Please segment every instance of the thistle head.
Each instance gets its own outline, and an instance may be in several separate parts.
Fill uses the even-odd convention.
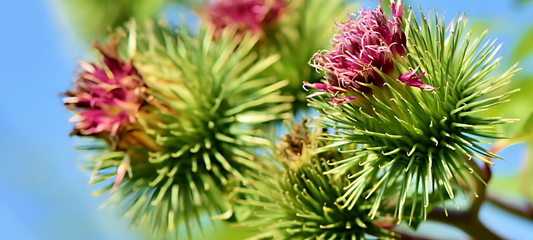
[[[117,48],[118,40],[114,40],[110,44],[102,46],[96,41],[91,45],[95,48],[103,55],[103,62],[99,65],[80,61],[79,64],[83,71],[79,73],[79,78],[76,82],[74,89],[65,93],[64,103],[72,110],[80,111],[79,115],[75,116],[70,120],[79,122],[74,127],[71,135],[90,136],[102,138],[108,141],[116,142],[122,131],[126,129],[129,125],[135,124],[138,111],[144,103],[144,82],[133,65],[131,59],[126,63],[120,57],[117,52]]]
[[[279,89],[288,82],[257,78],[257,74],[279,59],[278,55],[260,59],[250,51],[260,37],[250,33],[245,34],[239,42],[232,40],[237,32],[236,28],[225,28],[219,39],[214,36],[214,28],[202,29],[197,36],[191,36],[185,24],[174,36],[165,23],[161,22],[159,26],[155,26],[146,34],[137,34],[136,28],[130,29],[128,43],[134,43],[135,55],[133,63],[143,78],[146,88],[147,113],[137,118],[142,133],[157,144],[160,149],[136,148],[126,152],[111,152],[94,159],[88,167],[93,167],[95,183],[116,175],[115,183],[103,182],[104,187],[100,193],[112,190],[112,202],[126,209],[126,215],[131,217],[134,226],[146,220],[151,222],[154,235],[165,235],[176,229],[178,223],[184,223],[188,228],[194,219],[201,225],[202,214],[231,216],[232,207],[226,196],[231,189],[247,181],[247,174],[257,166],[253,152],[256,148],[271,143],[262,137],[260,130],[266,122],[290,117],[292,96],[281,96]]]
[[[249,184],[244,187],[243,193],[246,197],[236,200],[239,206],[247,206],[253,208],[254,214],[240,224],[260,231],[255,238],[290,239],[364,239],[369,236],[384,239],[392,238],[393,234],[386,230],[377,226],[376,222],[368,216],[369,206],[361,201],[356,208],[349,210],[336,203],[337,198],[341,197],[343,193],[342,186],[348,183],[347,178],[323,174],[332,168],[327,162],[331,159],[338,157],[339,153],[335,151],[319,151],[318,147],[322,147],[327,142],[319,138],[322,129],[309,130],[306,125],[298,125],[291,123],[293,128],[289,130],[291,138],[304,139],[306,141],[292,141],[283,136],[282,141],[298,148],[293,152],[299,152],[298,158],[292,159],[287,159],[284,149],[278,149],[277,154],[266,156],[262,166],[258,172],[251,175]]]
[[[410,223],[424,218],[433,205],[454,199],[460,182],[464,182],[475,196],[471,181],[483,178],[472,169],[476,168],[473,158],[492,164],[489,158],[500,158],[483,147],[479,143],[487,143],[483,138],[502,138],[494,126],[516,121],[499,117],[481,117],[476,114],[492,106],[505,102],[511,92],[494,97],[486,97],[490,93],[496,91],[506,85],[517,70],[513,67],[499,76],[487,77],[498,65],[499,58],[494,58],[499,48],[491,41],[481,44],[485,33],[477,39],[471,39],[471,32],[463,36],[465,19],[460,16],[450,23],[448,30],[444,27],[446,23],[437,16],[422,16],[422,23],[418,22],[411,9],[404,27],[405,42],[401,44],[404,52],[392,49],[385,38],[380,42],[390,57],[394,70],[391,74],[383,65],[368,72],[353,71],[359,75],[351,75],[350,69],[360,67],[351,61],[364,63],[360,56],[352,53],[338,56],[338,60],[350,58],[345,69],[338,70],[334,67],[337,59],[332,57],[326,64],[320,65],[326,72],[324,84],[313,84],[322,93],[327,92],[333,95],[333,99],[317,94],[311,95],[311,106],[321,110],[320,127],[334,129],[336,134],[325,135],[335,142],[332,146],[344,151],[344,145],[359,144],[360,148],[351,152],[352,156],[337,160],[331,174],[341,174],[347,171],[354,171],[341,201],[349,209],[357,207],[357,199],[377,196],[370,213],[372,217],[377,216],[382,201],[392,201],[396,205],[395,215],[399,223],[403,219],[408,218]],[[393,2],[393,20],[400,22],[401,12],[399,4]],[[381,28],[391,30],[392,20],[386,26],[385,21],[376,20],[371,23],[381,23]],[[379,77],[379,84],[362,81],[375,76]],[[380,17],[380,11],[362,14],[362,20],[373,14]],[[389,198],[382,195],[388,192],[397,192],[396,196]],[[343,78],[349,79],[353,76],[353,81],[332,81]],[[373,186],[372,191],[367,191],[368,185]],[[364,170],[354,170],[362,165]],[[397,32],[403,32],[399,25]]]
[[[277,154],[284,157],[289,162],[296,162],[302,157],[302,153],[304,153],[306,148],[311,144],[311,135],[312,133],[306,126],[307,119],[303,119],[303,124],[297,125],[292,122],[293,127],[288,134],[282,135],[280,138],[281,141],[277,143]]]
[[[287,1],[288,0],[216,0],[209,4],[206,10],[201,14],[211,22],[215,27],[218,34],[220,30],[230,25],[235,25],[239,26],[240,31],[250,31],[255,34],[263,35],[266,28],[276,24],[279,19],[283,14]]]

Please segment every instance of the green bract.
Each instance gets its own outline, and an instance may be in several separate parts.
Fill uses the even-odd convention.
[[[136,226],[145,219],[149,219],[154,233],[159,234],[173,230],[178,222],[185,222],[188,230],[191,224],[190,220],[195,218],[201,228],[200,215],[204,212],[218,214],[231,214],[231,207],[224,196],[231,187],[246,182],[247,171],[255,169],[257,165],[252,150],[269,142],[260,137],[258,129],[265,122],[289,117],[293,96],[280,96],[280,90],[288,81],[277,81],[273,78],[259,79],[255,76],[280,58],[276,55],[257,60],[257,55],[250,51],[259,38],[247,34],[238,42],[233,40],[235,28],[227,28],[220,39],[214,40],[212,28],[201,31],[197,36],[191,36],[185,26],[174,35],[163,23],[158,26],[149,25],[152,31],[147,34],[137,34],[134,28],[129,31],[128,50],[134,60],[134,64],[146,84],[148,96],[146,100],[150,105],[145,114],[136,116],[145,134],[155,141],[160,149],[155,151],[144,148],[130,148],[125,152],[109,152],[93,160],[97,181],[116,176],[116,166],[124,164],[129,170],[119,187],[111,195],[111,202],[121,206]],[[100,193],[104,193],[112,188],[113,183],[108,183]]]
[[[320,126],[335,129],[338,133],[326,136],[334,141],[332,147],[341,147],[352,144],[360,144],[361,148],[353,152],[351,157],[336,162],[336,167],[327,174],[341,174],[357,165],[364,168],[348,176],[351,180],[340,200],[348,210],[357,208],[360,200],[375,196],[370,216],[375,216],[385,198],[384,194],[393,192],[397,219],[407,216],[412,220],[424,219],[428,210],[436,203],[443,202],[449,198],[453,200],[457,184],[465,184],[474,192],[471,185],[472,177],[483,179],[471,169],[475,158],[493,164],[484,158],[498,158],[478,144],[485,143],[481,138],[501,138],[493,126],[514,121],[497,117],[480,117],[475,114],[503,101],[510,93],[495,97],[484,98],[490,93],[509,83],[509,78],[517,71],[512,68],[500,75],[488,76],[498,65],[499,58],[494,59],[499,47],[494,47],[494,42],[481,43],[486,32],[472,41],[470,32],[463,38],[466,21],[461,15],[445,29],[445,21],[437,16],[422,16],[422,21],[416,21],[412,9],[402,25],[407,38],[406,55],[394,60],[396,72],[388,75],[377,70],[384,82],[383,86],[359,83],[369,89],[357,93],[360,98],[334,107],[323,95],[313,96],[310,104],[321,111]],[[430,92],[407,86],[398,80],[399,73],[404,73],[418,67],[427,74],[421,78],[423,82],[436,88]],[[435,196],[437,201],[430,201]]]

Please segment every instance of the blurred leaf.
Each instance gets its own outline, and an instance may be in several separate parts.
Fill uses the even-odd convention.
[[[518,184],[519,180],[519,176],[516,174],[511,174],[513,175],[496,176],[492,177],[490,181],[490,184],[488,185],[489,191],[496,193],[500,193],[503,191],[509,193],[519,194],[520,193],[520,189]]]
[[[520,119],[520,121],[508,124],[500,125],[499,130],[504,133],[505,137],[517,137],[516,135],[519,129],[526,127],[524,123],[528,122],[533,128],[533,121],[531,122],[525,121],[533,111],[533,105],[529,103],[533,100],[533,98],[528,90],[529,89],[533,89],[533,76],[517,76],[519,77],[514,77],[510,84],[491,95],[492,96],[496,96],[514,89],[521,89],[521,91],[513,93],[509,98],[511,102],[504,103],[499,105],[493,106],[487,110],[480,113],[480,115],[484,117],[495,116],[503,116],[505,118]]]
[[[486,30],[490,28],[490,22],[481,20],[476,20],[476,21],[472,23],[471,28],[472,33],[474,36],[478,36],[480,35]]]
[[[176,239],[198,239],[219,240],[237,240],[246,239],[254,235],[255,233],[244,227],[238,227],[220,220],[218,221],[214,221],[212,225],[204,226],[205,230],[203,235],[198,226],[192,228],[191,238],[187,234],[186,230],[184,226],[180,226],[177,232]],[[174,239],[172,238],[155,238],[150,232],[150,226],[147,224],[143,224],[136,232],[139,234],[141,239],[152,240],[163,240]],[[207,215],[204,217],[208,217]]]
[[[191,7],[202,2],[198,0],[58,0],[58,3],[66,14],[69,22],[71,22],[74,27],[81,36],[83,40],[91,40],[94,38],[100,38],[106,36],[109,32],[109,26],[113,29],[122,25],[127,21],[133,18],[140,20],[148,18],[154,18],[160,16],[161,12],[167,4],[176,3]]]
[[[528,197],[530,201],[530,203],[533,203],[533,160],[532,156],[533,148],[533,139],[531,138],[530,138],[527,144],[527,150],[526,157],[522,160],[522,165],[519,176],[519,181],[520,193],[524,196]]]
[[[531,44],[531,39],[533,39],[533,24],[522,36],[513,52],[510,58],[514,61],[520,61],[524,60],[528,57],[533,53],[533,44]],[[527,0],[530,1],[532,0]]]
[[[528,131],[529,132],[525,133],[520,132],[520,135],[524,137],[524,141],[512,139],[512,141],[517,142],[527,142],[526,157],[521,160],[521,166],[519,174],[515,174],[515,175],[504,178],[495,178],[495,181],[491,180],[491,185],[494,183],[496,188],[504,189],[512,193],[517,193],[529,199],[530,203],[533,203],[533,160],[532,156],[533,148],[533,131]],[[529,130],[532,130],[533,124],[526,125]],[[533,117],[533,113],[529,120],[531,124]]]
[[[516,193],[529,198],[531,203],[533,203],[533,176],[533,160],[532,156],[533,148],[533,114],[531,111],[531,107],[527,106],[531,101],[531,97],[529,91],[522,91],[523,94],[516,96],[517,100],[514,105],[507,106],[508,112],[515,112],[512,114],[520,115],[523,120],[518,130],[513,133],[511,138],[498,140],[494,144],[491,151],[496,153],[502,149],[516,143],[523,142],[527,143],[527,152],[526,156],[522,161],[520,171],[518,175],[507,176],[503,177],[496,177],[491,180],[490,188],[502,189],[512,193]],[[526,86],[533,85],[533,81],[522,81],[522,85]],[[525,115],[529,112],[529,116]],[[520,109],[523,112],[519,113]],[[503,113],[506,110],[502,110]]]
[[[527,118],[524,118],[524,120],[522,126],[518,132],[513,136],[514,141],[516,142],[529,141],[533,141],[533,114],[529,114],[531,115]]]

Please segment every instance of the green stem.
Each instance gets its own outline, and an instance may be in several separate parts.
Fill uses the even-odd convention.
[[[462,223],[462,226],[456,226],[460,229],[469,235],[474,239],[485,240],[495,240],[504,239],[494,233],[489,229],[480,221],[478,217],[468,220],[468,222],[466,218],[463,225]]]
[[[404,240],[431,240],[430,238],[420,237],[422,236],[413,235],[406,233],[395,232],[398,234],[399,234],[399,239]]]

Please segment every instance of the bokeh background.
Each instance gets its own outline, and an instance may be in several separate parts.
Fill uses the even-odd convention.
[[[142,17],[159,8],[174,22],[179,21],[179,14],[184,14],[186,21],[195,24],[198,20],[182,5],[166,1],[114,0],[103,1],[106,9],[98,10],[78,9],[69,5],[68,0],[2,0],[0,4],[0,207],[0,239],[49,240],[65,239],[72,240],[133,240],[149,238],[143,229],[129,230],[127,219],[114,213],[112,208],[98,209],[105,196],[96,198],[89,196],[94,189],[88,185],[89,173],[79,171],[77,164],[83,156],[75,152],[76,139],[68,137],[72,125],[66,121],[72,116],[63,106],[59,94],[71,86],[77,59],[92,59],[87,50],[91,34],[96,34],[98,30],[79,29],[79,22],[72,18],[78,14],[110,14],[109,19],[120,21],[121,16],[112,8],[117,4],[133,7],[128,14]],[[425,9],[437,7],[439,12],[446,11],[446,19],[450,20],[460,12],[466,12],[474,32],[479,33],[490,26],[488,37],[504,43],[499,55],[503,56],[501,71],[518,61],[524,70],[515,77],[515,85],[523,89],[513,100],[521,103],[505,105],[498,110],[510,117],[525,117],[533,110],[533,18],[533,2],[510,0],[425,0],[409,0],[406,4],[415,6],[423,5]],[[497,161],[490,189],[491,193],[518,201],[517,173],[525,151],[525,144],[515,144],[500,153],[507,161]],[[492,230],[508,239],[533,239],[533,222],[506,213],[491,204],[484,204],[481,211],[481,219]],[[458,230],[447,228],[435,223],[427,222],[422,225],[421,235],[437,234],[441,239],[461,239],[465,236]],[[206,239],[241,239],[247,233],[218,224],[208,227]],[[358,7],[377,7],[377,0],[356,1]],[[87,24],[101,25],[88,18]],[[202,239],[202,235],[194,235],[193,239]],[[518,123],[510,128],[519,128]]]

